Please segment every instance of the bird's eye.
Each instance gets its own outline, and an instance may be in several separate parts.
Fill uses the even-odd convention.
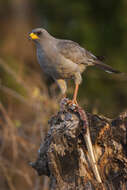
[[[36,36],[40,36],[41,34],[41,32],[39,31],[35,33],[38,35]]]

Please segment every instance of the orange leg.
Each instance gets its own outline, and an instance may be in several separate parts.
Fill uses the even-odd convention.
[[[72,102],[76,104],[78,104],[77,101],[77,97],[79,86],[79,84],[76,84],[75,87],[74,94]]]

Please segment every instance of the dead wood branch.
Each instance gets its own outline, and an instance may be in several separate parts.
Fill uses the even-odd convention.
[[[50,177],[50,189],[53,190],[95,190],[123,190],[127,189],[127,135],[126,131],[127,127],[127,112],[122,113],[119,117],[113,120],[103,117],[97,115],[87,114],[80,108],[71,106],[65,106],[56,116],[52,117],[49,123],[50,124],[50,128],[44,142],[41,144],[36,162],[31,163],[32,167],[37,171],[39,175],[46,175]],[[93,163],[91,163],[91,157],[89,153],[88,147],[85,136],[87,133],[87,129],[89,129],[92,143],[92,147],[95,160],[95,162],[93,158]]]

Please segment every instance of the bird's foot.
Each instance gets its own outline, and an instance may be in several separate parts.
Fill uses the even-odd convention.
[[[68,100],[67,104],[71,106],[72,105],[78,106],[78,104],[77,100],[73,99],[74,100]]]
[[[73,109],[76,109],[74,108],[79,107],[77,100],[73,99],[74,100],[70,100],[67,98],[63,98],[60,103],[60,106],[61,110],[65,110],[64,109],[66,106],[73,107]]]
[[[78,110],[79,108],[79,106],[77,100],[73,100],[75,99],[71,100],[68,100],[67,105],[67,106],[73,110]]]

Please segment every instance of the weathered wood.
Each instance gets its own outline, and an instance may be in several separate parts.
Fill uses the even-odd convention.
[[[104,117],[87,113],[86,115],[81,108],[70,106],[65,106],[56,116],[52,117],[49,123],[50,124],[50,128],[44,142],[41,144],[36,162],[31,164],[33,168],[37,171],[39,175],[46,175],[50,177],[50,189],[53,190],[95,190],[93,189],[100,190],[104,189],[107,190],[123,190],[127,189],[127,131],[126,133],[127,125],[127,112],[122,113],[118,118],[112,120]],[[102,183],[99,183],[96,177],[91,164],[89,155],[84,136],[85,136],[88,127],[89,128],[96,162],[97,163],[93,163],[97,166]]]

